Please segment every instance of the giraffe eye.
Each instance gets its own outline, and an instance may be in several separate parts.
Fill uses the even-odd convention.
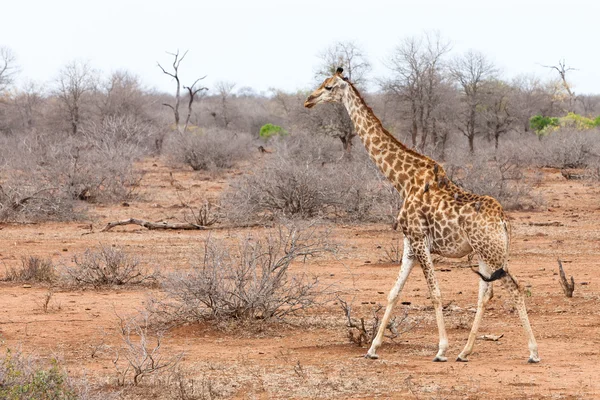
[[[325,86],[325,89],[329,91],[331,91],[333,87],[331,86]]]

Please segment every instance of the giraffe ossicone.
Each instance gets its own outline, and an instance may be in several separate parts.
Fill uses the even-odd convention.
[[[528,339],[529,363],[536,363],[540,361],[537,344],[528,318],[523,290],[508,269],[510,234],[509,222],[499,202],[490,196],[481,196],[465,191],[450,180],[442,166],[430,158],[407,147],[386,130],[351,82],[343,76],[343,68],[338,68],[333,76],[325,80],[307,99],[304,104],[307,109],[321,103],[338,102],[344,105],[364,146],[374,162],[403,198],[403,203],[397,222],[404,236],[403,257],[398,277],[388,296],[388,303],[376,336],[366,354],[367,358],[378,358],[376,351],[382,343],[384,332],[403,287],[416,261],[421,265],[435,310],[439,336],[439,346],[434,361],[445,361],[448,342],[444,321],[440,291],[433,267],[432,254],[458,259],[473,252],[479,256],[479,290],[477,310],[468,340],[456,361],[467,361],[472,351],[485,306],[493,296],[493,281],[500,280],[511,295]]]

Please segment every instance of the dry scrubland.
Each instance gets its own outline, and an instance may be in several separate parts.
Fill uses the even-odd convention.
[[[600,248],[600,132],[593,117],[600,113],[599,96],[575,96],[566,81],[541,82],[531,75],[504,81],[484,55],[473,51],[450,60],[443,44],[427,49],[424,41],[406,40],[396,50],[389,79],[381,80],[380,91],[365,96],[383,123],[397,138],[442,162],[450,177],[467,189],[499,198],[512,220],[511,268],[522,284],[543,363],[528,366],[525,338],[509,297],[498,286],[479,333],[499,340],[478,340],[470,363],[432,363],[438,340],[434,315],[422,274],[416,268],[407,284],[378,360],[363,359],[397,273],[402,241],[392,226],[402,201],[370,162],[343,109],[331,105],[308,111],[301,106],[306,94],[274,91],[266,97],[223,81],[213,92],[181,97],[180,121],[173,125],[174,96],[147,91],[134,75],[122,71],[103,77],[89,66],[74,62],[63,69],[49,91],[33,85],[16,88],[3,68],[0,78],[0,398],[135,399],[304,398],[477,398],[571,399],[600,397],[597,375],[600,284],[596,273]],[[457,355],[467,338],[476,305],[478,280],[469,268],[473,259],[436,259],[452,355]],[[364,57],[355,46],[343,42],[323,53],[325,75],[341,50],[356,57],[343,62],[359,87],[369,69]],[[573,298],[565,297],[559,283],[557,257],[576,283]],[[136,224],[110,225],[131,218],[179,229],[148,229]],[[478,80],[470,80],[466,71],[479,71]],[[528,123],[535,114],[545,127]],[[0,59],[15,64],[3,48]]]
[[[597,311],[600,289],[593,273],[600,244],[596,221],[600,218],[599,188],[590,171],[520,166],[516,179],[485,180],[478,174],[502,173],[501,162],[481,162],[489,171],[460,171],[461,182],[514,200],[517,193],[522,201],[512,206],[513,234],[511,265],[524,286],[543,361],[540,365],[526,365],[526,340],[508,297],[499,289],[486,314],[480,334],[504,335],[498,342],[479,340],[470,363],[431,363],[437,341],[435,321],[423,276],[415,269],[398,308],[395,328],[382,349],[380,361],[361,358],[398,269],[399,233],[392,230],[393,198],[385,185],[358,151],[353,159],[328,162],[326,143],[317,157],[304,137],[306,155],[294,148],[298,137],[269,144],[270,153],[250,152],[232,168],[199,172],[162,158],[147,158],[132,165],[131,172],[140,177],[126,201],[111,204],[74,202],[79,220],[28,224],[4,223],[0,232],[5,279],[2,284],[0,324],[4,352],[10,349],[0,373],[14,385],[31,373],[41,387],[62,388],[78,398],[168,398],[181,399],[244,398],[390,398],[591,398],[600,394],[594,372],[600,320]],[[443,294],[452,353],[458,353],[467,336],[476,302],[477,278],[468,270],[469,260],[440,260],[436,265]],[[193,231],[156,231],[133,225],[100,232],[107,222],[132,218],[174,222],[196,222],[203,217],[209,229]],[[574,298],[564,297],[557,279],[557,256],[564,260],[565,269],[577,279]],[[275,201],[256,201],[266,186],[287,192]],[[368,195],[341,197],[342,192],[363,189],[381,198],[380,202]],[[44,208],[11,210],[25,219]],[[566,179],[567,172],[587,179]],[[11,377],[15,368],[26,373]],[[302,203],[294,213],[288,207]]]

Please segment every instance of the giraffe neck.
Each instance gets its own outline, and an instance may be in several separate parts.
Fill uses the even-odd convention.
[[[434,163],[431,159],[408,148],[383,127],[380,121],[366,104],[356,89],[351,84],[343,98],[343,102],[354,125],[355,129],[371,158],[387,178],[404,198],[416,187],[422,187],[426,178],[423,173],[432,168]]]

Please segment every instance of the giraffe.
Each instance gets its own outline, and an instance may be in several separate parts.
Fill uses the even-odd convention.
[[[430,158],[408,148],[387,131],[352,83],[343,76],[343,68],[338,68],[335,74],[323,82],[305,101],[304,106],[310,108],[320,103],[339,102],[345,106],[360,138],[371,158],[403,198],[403,204],[397,221],[404,237],[403,253],[400,270],[396,281],[389,294],[386,309],[377,333],[365,357],[372,359],[378,358],[377,350],[382,344],[384,332],[403,287],[413,268],[415,261],[419,263],[425,276],[435,312],[439,336],[438,351],[433,361],[441,362],[447,361],[446,353],[448,344],[443,315],[440,291],[433,267],[432,254],[453,258],[459,258],[474,252],[479,258],[479,286],[477,309],[467,343],[455,361],[466,362],[472,351],[485,306],[493,296],[493,281],[500,280],[511,296],[528,339],[529,363],[539,363],[538,347],[528,318],[523,291],[517,280],[508,270],[508,259],[510,236],[509,222],[499,202],[490,196],[481,196],[466,191],[453,183],[447,176],[442,166]]]

